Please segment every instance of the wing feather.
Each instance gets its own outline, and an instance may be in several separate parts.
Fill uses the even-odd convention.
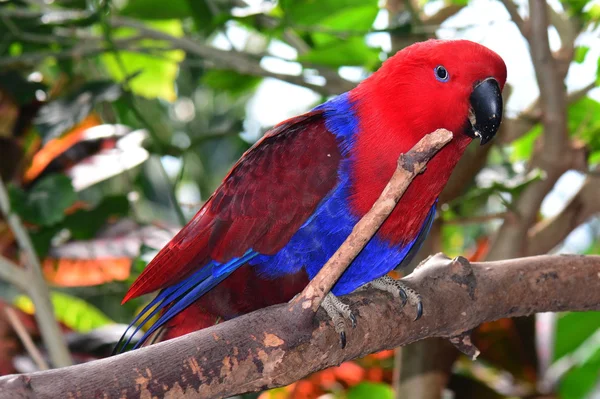
[[[242,156],[216,191],[187,225],[161,250],[131,287],[123,302],[143,294],[168,287],[179,282],[212,261],[225,265],[230,260],[244,255],[250,250],[269,255],[277,253],[310,216],[324,197],[334,188],[338,180],[338,167],[342,156],[335,136],[326,129],[323,111],[313,111],[284,122],[275,127]]]

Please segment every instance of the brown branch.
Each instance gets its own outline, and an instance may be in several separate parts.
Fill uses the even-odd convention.
[[[538,168],[545,172],[545,178],[529,185],[513,203],[513,207],[516,217],[507,219],[497,233],[487,257],[491,260],[522,256],[527,253],[527,234],[530,228],[536,221],[542,201],[562,174],[575,166],[579,167],[585,157],[584,152],[575,148],[569,140],[566,115],[567,105],[566,90],[557,60],[553,56],[550,50],[548,38],[548,8],[545,0],[529,0],[530,12],[530,31],[527,37],[540,91],[539,101],[541,112],[541,120],[544,131],[541,144],[534,152],[529,168]]]
[[[559,244],[578,226],[583,223],[592,216],[600,212],[600,177],[592,175],[588,177],[579,191],[569,202],[563,210],[557,216],[542,221],[536,224],[529,232],[529,236],[527,248],[527,256],[535,255],[547,253]]]
[[[600,309],[600,292],[597,288],[600,260],[599,256],[543,256],[502,261],[469,264],[463,257],[452,261],[438,254],[407,278],[406,282],[419,291],[423,298],[425,313],[422,319],[416,322],[400,308],[400,303],[387,294],[370,290],[357,292],[346,297],[358,319],[357,327],[349,331],[348,347],[340,349],[337,334],[321,312],[317,316],[317,322],[307,320],[284,304],[270,307],[176,339],[110,358],[65,368],[0,378],[0,397],[33,397],[40,398],[105,396],[118,398],[159,397],[199,397],[206,398],[229,397],[243,392],[256,391],[288,384],[314,372],[367,354],[430,337],[454,338],[486,321],[550,311],[580,311]]]
[[[513,0],[500,0],[503,4],[508,12],[512,20],[517,26],[523,36],[527,38],[529,34],[529,26],[528,21],[523,20],[523,19],[518,12],[517,6]]]
[[[252,58],[247,54],[219,49],[184,37],[180,38],[152,28],[136,20],[120,17],[114,17],[110,19],[111,25],[115,28],[124,27],[136,29],[140,35],[146,38],[168,42],[174,48],[203,57],[214,62],[217,67],[236,70],[237,72],[259,76],[276,78],[290,83],[309,88],[323,95],[335,95],[349,90],[353,88],[355,84],[346,80],[334,73],[328,74],[328,78],[327,85],[321,86],[307,82],[302,76],[297,76],[275,73],[266,70],[260,65],[260,61]],[[332,77],[337,75],[337,79]]]
[[[358,255],[388,217],[414,178],[425,170],[428,161],[453,138],[452,133],[445,129],[439,129],[423,137],[408,153],[400,155],[395,172],[377,200],[367,214],[356,224],[348,237],[307,286],[292,302],[292,306],[300,305],[304,308],[310,308],[316,312],[324,298],[352,261]]]

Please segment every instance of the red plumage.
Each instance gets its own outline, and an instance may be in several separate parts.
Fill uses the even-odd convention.
[[[337,170],[341,156],[335,136],[326,129],[322,112],[315,111],[286,121],[278,125],[244,154],[225,179],[222,184],[190,222],[161,250],[131,287],[123,301],[175,284],[211,260],[222,262],[244,255],[250,248],[262,254],[274,254],[279,251],[312,213],[323,198],[337,184]]]
[[[469,122],[470,95],[477,84],[491,77],[501,90],[506,80],[506,66],[499,56],[484,47],[468,41],[429,41],[410,46],[385,62],[381,69],[347,94],[353,109],[336,112],[354,113],[358,124],[351,134],[352,148],[347,156],[352,159],[349,181],[348,213],[360,218],[370,209],[393,173],[399,155],[409,150],[426,134],[441,127],[454,132],[454,139],[433,158],[426,171],[414,180],[392,214],[380,229],[379,236],[397,249],[416,239],[432,206],[471,139],[466,133]],[[323,111],[316,110],[284,122],[274,128],[245,154],[199,212],[155,258],[131,287],[124,300],[174,285],[212,260],[223,262],[243,256],[249,249],[265,255],[273,255],[282,249],[337,184],[342,156],[335,136],[326,129]],[[221,317],[227,318],[288,300],[303,288],[308,280],[304,272],[270,280],[259,275],[254,267],[245,264],[189,306],[178,304],[184,310],[165,322],[163,340],[212,325]],[[450,79],[441,81],[434,76],[435,69],[441,64],[449,71]],[[323,235],[331,233],[324,227]]]
[[[160,333],[160,341],[174,338],[194,331],[212,326],[219,322],[275,304],[282,303],[290,300],[308,284],[308,277],[304,271],[274,279],[267,279],[257,274],[256,269],[248,265],[244,265],[235,271],[226,279],[190,306],[178,314],[165,325]]]

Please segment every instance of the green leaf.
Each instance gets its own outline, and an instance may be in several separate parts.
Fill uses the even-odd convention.
[[[169,0],[168,4],[162,0],[129,0],[123,9],[120,10],[119,14],[130,17],[148,20],[183,19],[191,16],[191,9],[188,0]]]
[[[380,383],[363,382],[353,387],[348,391],[347,396],[348,399],[392,399],[394,396],[393,391],[389,385]]]
[[[541,125],[537,124],[528,132],[516,140],[511,143],[510,161],[515,162],[530,159],[536,141],[542,132],[542,128]]]
[[[76,331],[85,332],[114,322],[96,307],[79,298],[60,292],[51,292],[51,299],[57,320]],[[30,298],[26,296],[20,296],[15,299],[15,306],[28,313],[33,313],[35,309],[33,304]]]
[[[249,75],[244,75],[232,70],[220,70],[210,69],[202,77],[202,82],[208,86],[218,91],[226,91],[234,95],[239,95],[252,90],[255,89],[262,80],[262,78]]]
[[[583,399],[588,397],[598,382],[598,375],[600,371],[600,348],[597,348],[583,364],[578,365],[565,374],[560,381],[559,390],[560,397],[564,399]]]
[[[117,216],[126,216],[129,210],[129,202],[125,196],[105,197],[98,206],[90,210],[80,209],[65,218],[63,225],[70,230],[72,238],[76,240],[86,240],[94,238],[96,233],[105,225],[108,219]]]
[[[600,326],[600,312],[573,312],[562,314],[558,319],[556,329],[556,334],[554,352],[554,360],[558,360],[562,357],[571,353],[581,346],[585,341],[597,331]]]
[[[184,59],[184,52],[179,50],[160,51],[160,57],[124,51],[118,53],[125,70],[122,69],[114,54],[102,54],[100,58],[110,75],[119,82],[136,72],[141,73],[130,82],[131,90],[136,94],[149,98],[160,98],[170,101],[176,100],[175,83],[179,67],[178,63]],[[174,20],[157,21],[145,22],[148,27],[164,32],[176,37],[183,37],[182,21]],[[135,30],[123,28],[114,32],[114,38],[123,39],[137,34]],[[165,47],[163,42],[147,39],[139,42],[140,46],[157,47]]]
[[[22,77],[21,73],[20,73],[15,70],[9,70],[7,71],[0,72],[0,79],[2,90],[8,92],[16,102],[19,105],[25,105],[29,104],[36,99],[36,91],[40,90],[45,92],[47,87],[43,84],[38,82],[31,82]]]
[[[12,208],[16,212],[26,221],[37,225],[46,226],[50,226],[59,222],[65,218],[65,211],[77,201],[77,195],[72,187],[70,179],[64,175],[54,174],[42,179],[33,186],[30,190],[26,192],[15,186],[9,187],[9,192]]]
[[[329,66],[336,68],[342,66],[361,66],[369,68],[375,65],[379,62],[379,52],[375,49],[368,47],[363,38],[355,37],[344,41],[340,40],[331,42],[324,46],[315,48],[308,52],[298,57],[299,61]]]
[[[206,0],[186,0],[190,9],[191,9],[195,25],[197,30],[203,33],[205,36],[213,32],[216,26],[213,22],[213,12],[209,6]]]
[[[336,40],[340,40],[340,35],[347,35],[349,34],[363,37],[367,31],[371,28],[376,17],[379,11],[378,7],[366,4],[362,6],[350,8],[345,8],[334,14],[325,18],[318,23],[319,27],[328,28],[332,33],[314,33],[312,37],[317,47],[326,45]]]
[[[377,0],[288,0],[282,0],[280,4],[285,13],[285,17],[293,22],[294,24],[308,26],[314,25],[323,20],[329,18],[342,11],[351,9],[355,7],[360,7],[369,6],[376,9],[378,8]]]
[[[590,48],[586,46],[578,46],[575,48],[575,52],[574,56],[573,61],[577,63],[583,63],[584,60]]]

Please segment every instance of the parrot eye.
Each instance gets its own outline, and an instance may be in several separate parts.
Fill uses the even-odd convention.
[[[441,65],[438,66],[434,68],[434,73],[437,80],[441,82],[447,82],[449,79],[449,74],[445,67]]]

